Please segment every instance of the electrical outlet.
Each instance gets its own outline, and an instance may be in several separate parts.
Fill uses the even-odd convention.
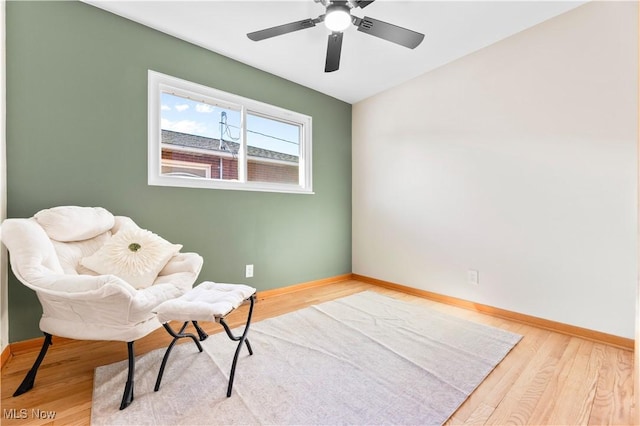
[[[479,272],[476,270],[468,270],[468,283],[472,285],[479,285]]]
[[[247,264],[245,270],[245,276],[246,278],[250,278],[254,276],[254,265],[252,264]]]

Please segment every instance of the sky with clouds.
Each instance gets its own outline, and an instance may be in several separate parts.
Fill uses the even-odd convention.
[[[162,93],[161,104],[161,128],[178,132],[219,139],[222,127],[225,140],[239,141],[240,133],[240,112],[215,106],[166,93]],[[248,114],[247,119],[247,141],[248,145],[293,155],[299,155],[299,126]],[[226,122],[226,126],[221,126],[221,121]],[[226,118],[222,117],[224,111]]]

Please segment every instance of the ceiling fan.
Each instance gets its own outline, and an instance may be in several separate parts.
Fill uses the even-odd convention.
[[[412,49],[418,46],[424,38],[423,34],[369,17],[360,18],[351,15],[351,8],[364,8],[376,0],[349,0],[345,1],[331,0],[313,0],[326,6],[326,13],[314,19],[306,19],[256,31],[247,34],[248,38],[254,41],[258,41],[300,30],[313,27],[317,24],[323,22],[331,32],[328,37],[327,52],[325,66],[325,72],[332,72],[339,69],[343,35],[343,31],[351,25],[355,25],[358,31],[372,35]]]

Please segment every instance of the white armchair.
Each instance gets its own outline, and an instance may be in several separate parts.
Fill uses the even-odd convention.
[[[81,340],[112,340],[128,342],[129,372],[120,409],[126,408],[133,401],[134,357],[133,342],[162,326],[152,311],[160,303],[180,296],[192,288],[201,270],[203,258],[195,253],[178,253],[182,246],[170,244],[154,234],[140,229],[130,218],[113,215],[103,208],[64,206],[41,211],[29,219],[6,219],[0,228],[2,241],[9,251],[11,268],[18,280],[35,291],[44,310],[39,325],[45,336],[41,351],[32,368],[14,394],[19,395],[33,388],[37,371],[51,343],[52,335]],[[152,264],[146,263],[139,275],[146,275],[148,283],[134,282],[121,269],[115,268],[113,273],[101,269],[109,268],[109,260],[114,260],[114,251],[103,253],[128,232],[147,233],[166,248],[163,258]],[[127,247],[142,254],[148,254],[147,244],[142,251],[140,244],[132,243]],[[108,261],[96,271],[84,265],[95,265],[95,258]]]

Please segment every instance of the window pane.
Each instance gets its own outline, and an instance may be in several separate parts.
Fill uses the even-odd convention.
[[[248,113],[247,118],[247,152],[248,150],[247,180],[255,182],[298,184],[299,178],[300,136],[301,132],[300,125],[293,124],[259,115]]]
[[[239,110],[214,104],[210,102],[196,100],[163,91],[161,95],[161,116],[162,152],[161,175],[166,176],[192,178],[207,178],[217,180],[238,180],[238,152],[241,139]]]

